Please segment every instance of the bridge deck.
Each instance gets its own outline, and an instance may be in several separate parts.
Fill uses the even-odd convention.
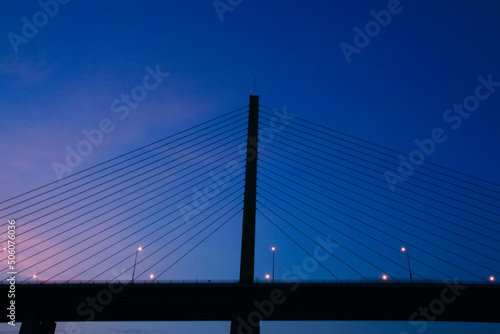
[[[447,284],[397,283],[303,283],[215,284],[121,283],[115,282],[106,284],[21,284],[16,286],[16,321],[20,322],[28,309],[36,310],[42,319],[56,321],[184,321],[228,320],[242,311],[255,311],[252,316],[266,320],[391,320],[396,321],[421,320],[486,322],[500,322],[500,288],[494,284],[468,285],[451,283]],[[0,284],[0,294],[7,295],[8,286]]]

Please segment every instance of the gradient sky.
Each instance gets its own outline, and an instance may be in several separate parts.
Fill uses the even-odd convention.
[[[195,1],[88,1],[63,4],[36,32],[22,29],[26,18],[30,23],[42,8],[34,1],[8,1],[3,6],[0,23],[0,148],[2,156],[0,167],[1,201],[57,179],[52,162],[64,162],[67,145],[73,147],[84,138],[81,131],[95,128],[107,117],[116,126],[72,172],[76,172],[118,155],[246,105],[256,77],[261,104],[299,117],[402,152],[411,153],[416,147],[414,141],[429,138],[436,127],[446,129],[447,140],[437,146],[429,161],[500,184],[500,86],[454,130],[443,118],[445,111],[475,93],[479,75],[500,83],[500,4],[496,1],[402,1],[394,7],[390,22],[347,59],[340,45],[355,45],[356,26],[362,29],[375,18],[369,13],[387,9],[393,1],[233,1],[232,9],[218,14],[211,0]],[[382,333],[417,332],[406,322],[384,323],[294,323],[264,324],[262,333],[301,333],[312,327],[316,333]],[[230,243],[231,255],[210,265],[194,260],[173,274],[174,279],[237,279],[240,234]],[[166,324],[84,324],[85,332],[102,333],[145,333],[200,332],[200,324],[172,324]],[[143,82],[144,76],[158,67],[169,74],[122,120],[113,110],[113,101]],[[258,242],[256,275],[261,277],[270,270],[271,261],[266,246],[282,240],[278,233],[260,220],[263,238]],[[431,323],[425,333],[499,332],[499,325],[476,324],[468,325]],[[305,254],[295,248],[278,260],[277,270],[282,272]],[[234,226],[209,244],[208,249],[215,248],[239,230]],[[208,333],[223,333],[230,330],[227,324],[215,323],[202,329]],[[318,270],[313,279],[331,279],[327,273]],[[9,327],[0,323],[0,331],[8,333]],[[225,250],[215,249],[213,254],[224,254]],[[282,245],[290,245],[283,237]]]

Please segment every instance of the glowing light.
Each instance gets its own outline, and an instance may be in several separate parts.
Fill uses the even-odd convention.
[[[275,251],[276,247],[275,249],[275,246],[272,246],[271,250],[274,251]]]
[[[388,275],[384,274],[382,276],[382,280],[386,281],[387,279],[388,281]]]
[[[37,276],[36,273],[35,275],[34,273],[33,278],[35,278],[36,280]]]
[[[406,247],[403,246],[401,249],[402,252],[406,252]]]
[[[154,274],[150,274],[150,279],[154,279],[155,275],[154,277]]]
[[[265,275],[266,280],[269,280],[270,279],[270,275],[268,274]]]
[[[8,249],[5,247],[2,249],[5,251]]]
[[[142,251],[143,249],[140,245],[137,249],[138,251]]]
[[[495,277],[494,276],[490,276],[489,279],[491,282],[495,281]]]

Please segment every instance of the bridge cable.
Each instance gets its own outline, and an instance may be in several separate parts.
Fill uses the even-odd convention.
[[[184,221],[184,222],[172,229],[167,232],[153,241],[145,244],[143,249],[149,248],[158,241],[162,239],[171,233],[175,231],[188,223],[188,221]],[[161,229],[169,225],[178,219],[179,219],[184,215],[180,215],[170,221],[170,222],[151,232],[142,238],[140,239],[144,239],[155,234]],[[186,233],[198,226],[204,222],[202,219],[200,222],[192,226],[187,230],[176,237],[166,244],[167,245],[176,240]],[[224,201],[228,198],[232,196],[243,188],[239,187],[228,195],[216,202],[215,204],[218,204]],[[128,245],[110,255],[100,262],[102,263],[110,259],[124,250],[129,247]],[[172,212],[145,226],[148,227],[172,214]],[[161,248],[148,255],[137,263],[138,264],[145,260],[160,250]],[[131,257],[129,255],[119,262],[114,264],[115,266],[122,263]],[[127,238],[124,238],[106,248],[109,248],[122,241]],[[222,209],[218,209],[218,210],[210,214],[207,218],[209,218]],[[92,280],[101,275],[106,271],[103,271],[95,276],[90,280]],[[83,271],[71,278],[70,280],[85,272]],[[224,193],[235,186],[232,186],[223,191]],[[95,268],[98,264],[90,267],[88,270]],[[95,254],[89,257],[83,261],[85,261],[96,255]],[[234,201],[234,199],[229,202],[230,203]],[[128,236],[135,235],[133,233]],[[195,209],[193,207],[190,211]],[[133,254],[135,256],[135,250]]]
[[[232,216],[214,230],[203,239],[199,242],[187,252],[178,259],[172,263],[172,264],[159,274],[156,276],[158,277],[162,275],[167,271],[169,270],[186,256],[199,246],[226,224],[237,215],[244,210],[242,209],[238,211]],[[180,247],[183,245],[179,246]]]
[[[477,275],[467,270],[457,266],[446,260],[439,258],[424,250],[409,243],[406,243],[410,246],[423,252],[430,256],[438,259],[450,265],[468,273],[484,281],[484,278]],[[322,204],[338,212],[351,218],[380,232],[401,242],[402,240],[375,227],[367,224],[356,218],[350,215],[336,209],[327,204],[323,203]],[[399,230],[404,233],[409,234],[409,233],[379,219],[362,211],[353,208],[356,211],[365,215],[384,224],[392,227]],[[290,187],[284,185],[280,182],[273,179],[266,175],[266,177],[288,188],[291,192],[295,192],[300,194],[313,200],[319,202],[315,199],[297,190]],[[281,191],[273,187],[274,189],[279,191],[290,196],[287,192]],[[337,201],[330,199],[339,203],[351,208],[351,207],[347,205]],[[260,181],[272,187],[268,182]],[[428,242],[416,236],[411,235],[426,242]],[[434,270],[438,271],[437,269],[433,268]],[[447,275],[439,271],[441,273],[447,276]],[[440,247],[435,245],[433,246]],[[486,268],[490,270],[490,268]]]
[[[398,209],[395,207],[390,206],[391,209],[399,212],[403,214],[419,220],[426,223],[430,225],[441,229],[473,242],[477,243],[483,246],[491,248],[485,244],[475,240],[438,225],[434,224],[405,211]],[[434,233],[428,231],[422,228],[406,222],[407,224],[416,228],[420,230],[441,238],[460,247],[464,248],[468,250],[497,262],[500,263],[498,259],[494,258],[470,248],[460,243],[452,241],[451,240]],[[320,178],[323,181],[331,184],[360,196],[376,203],[386,206],[388,206],[372,197],[370,197],[362,194],[344,187]],[[342,194],[313,181],[309,180],[307,181],[328,191],[342,196]],[[362,203],[351,197],[344,195],[345,198],[349,199],[358,203]],[[295,176],[301,177],[295,173],[288,171],[288,173]],[[398,218],[384,212],[383,213],[393,218],[398,219]],[[371,208],[378,211],[378,210],[368,205],[364,204],[364,206]],[[272,173],[274,173],[265,167],[260,167]],[[498,251],[498,249],[494,248],[493,249]],[[304,188],[308,189],[307,187]]]
[[[67,248],[58,252],[56,255],[61,253],[81,243],[89,240],[97,236],[102,234],[102,232],[120,224],[154,207],[168,199],[172,198],[185,191],[186,190],[182,190],[176,194],[153,205],[129,217],[124,219],[117,223],[109,227],[104,227],[104,229],[95,233],[89,237],[78,243],[74,244]],[[161,196],[170,191],[170,189],[165,192],[159,194],[135,206],[128,209],[127,210],[105,220],[98,223],[101,224],[112,219],[145,203],[147,203],[153,199]],[[149,217],[162,211],[167,208],[172,206],[177,203],[192,195],[193,194],[189,194],[181,199],[174,202],[160,210],[147,217]],[[32,256],[37,256],[44,251],[54,247],[53,245],[41,251],[39,251]],[[25,269],[25,270],[30,268],[43,262],[51,257],[41,261],[37,261],[37,263]],[[212,177],[210,176],[198,183],[201,183],[210,180]],[[74,235],[69,238],[60,242],[55,245],[56,246],[74,237]],[[90,248],[95,246],[100,243],[98,242],[93,245],[85,249],[87,252],[89,248]],[[193,177],[188,181],[190,181],[199,177],[200,175]],[[72,257],[82,252],[80,252],[70,256]],[[135,225],[131,225],[125,229],[127,229]],[[86,230],[87,231],[93,228],[93,226]],[[211,184],[215,183],[217,181],[213,181]],[[95,218],[99,217],[101,215],[97,215]],[[243,170],[243,167],[238,170]],[[80,226],[76,226],[71,229],[78,227]],[[131,234],[132,236],[135,232]]]
[[[97,252],[69,268],[67,268],[63,271],[51,277],[49,280],[61,274],[75,266],[80,264],[93,257],[101,253],[105,250],[115,245],[120,242],[129,238],[135,235],[137,235],[137,231],[134,231],[127,236],[116,242],[112,244],[107,246],[105,249],[97,251]],[[73,254],[53,265],[44,269],[44,270],[38,273],[39,274],[60,264],[75,256],[89,250],[102,242],[100,239],[99,241],[90,246],[83,250]],[[163,219],[176,212],[177,211],[173,211],[150,223],[146,226],[139,229],[142,230],[148,227],[152,226]],[[173,206],[176,202],[175,202],[144,218],[144,220],[160,212],[169,207]],[[131,227],[136,226],[136,224],[132,224],[127,227],[119,232],[113,235],[117,235],[122,232]],[[85,239],[85,241],[90,239],[97,235],[102,234],[99,232],[94,235]],[[160,229],[170,224],[169,223],[152,232],[148,236],[154,233]],[[98,265],[107,260],[107,259],[102,261],[89,268],[92,268]],[[70,247],[65,249],[66,250],[59,251],[56,255],[64,252],[73,246]],[[174,221],[182,217],[182,213],[181,215],[173,220]],[[136,214],[126,219],[130,219],[138,214]],[[27,270],[35,265],[33,265],[23,270]],[[153,206],[160,204],[160,202]],[[127,244],[126,248],[130,246]],[[44,262],[46,260],[40,261]],[[227,189],[231,189],[231,187]],[[38,264],[41,262],[36,263]]]
[[[318,175],[307,172],[299,168],[273,158],[265,152],[261,152],[262,155],[274,161],[315,177],[318,178],[324,182],[346,189],[351,192],[355,192],[318,176]],[[451,224],[479,235],[497,242],[499,242],[500,240],[491,237],[491,236],[481,233],[457,223],[455,223],[450,220],[440,217],[428,212],[422,212],[424,213],[438,219],[443,220]],[[418,209],[404,202],[402,202],[379,193],[362,186],[349,181],[343,178],[342,181],[349,184],[385,198],[418,211]],[[352,175],[350,175],[341,171],[319,163],[315,162],[316,163],[340,173],[376,187],[381,188],[380,186]],[[400,194],[400,196],[423,205],[430,207],[450,215],[460,218],[460,217],[426,203],[424,203],[413,198]],[[296,160],[295,159],[294,163],[310,168],[317,172],[331,176],[331,175],[319,169]],[[483,243],[475,240],[474,242],[490,248],[492,247]],[[270,150],[268,151],[274,154],[286,158],[286,157],[274,151]],[[459,235],[464,238],[469,239],[469,238],[462,235]],[[272,166],[278,168],[280,167],[275,166],[268,162]],[[492,249],[494,249],[498,251],[497,247]]]
[[[287,130],[283,130],[284,133],[289,133],[288,128],[296,131],[325,141],[342,147],[355,152],[360,153],[369,157],[383,161],[392,164],[397,164],[396,162],[392,162],[387,160],[340,144],[300,130],[289,126],[287,126]],[[326,145],[293,133],[294,134],[290,134],[295,138],[299,138],[341,153],[359,159],[363,161],[368,162],[368,160],[363,159],[359,157],[331,147]],[[481,195],[489,197],[498,201],[499,199],[485,194],[456,184],[428,174],[418,171],[418,173],[442,182],[444,182],[452,185],[475,193]],[[440,187],[440,188],[448,191],[468,198],[496,208],[500,208],[500,206],[496,205],[490,203],[469,195],[448,188]],[[488,209],[478,208],[495,215],[500,216],[500,214],[487,210]],[[434,184],[416,177],[415,179],[429,184],[434,185]],[[376,164],[374,164],[381,167],[388,168],[387,167]],[[261,118],[261,120],[268,120],[265,118]],[[284,139],[288,139],[287,137],[283,137]],[[459,201],[465,203],[465,202]]]
[[[71,198],[81,194],[105,184],[128,175],[145,167],[141,166],[131,171],[127,172],[112,179],[104,182],[89,189],[87,189],[81,192],[65,198],[49,205],[26,214],[18,219],[22,219],[33,214],[46,209],[50,207],[61,203]],[[3,217],[6,217],[20,211],[22,211],[32,206],[39,204],[55,197],[59,196],[61,194],[48,198],[24,208]],[[151,171],[159,168],[167,164],[171,163],[170,161],[133,177],[132,179],[145,174]],[[146,166],[149,166],[163,160],[170,158],[170,156],[165,156],[153,162],[148,163]],[[104,190],[107,190],[130,180],[129,179]],[[236,129],[244,124],[241,124],[231,129],[230,131]],[[81,185],[76,187],[67,191],[78,189]],[[209,138],[212,139],[221,135],[219,134]],[[199,144],[197,143],[187,147],[190,148]],[[109,175],[113,173],[111,173],[100,177],[96,180]],[[203,148],[210,146],[210,144],[206,144]],[[181,157],[183,157],[190,154],[188,153]],[[228,138],[232,135],[225,137],[224,139]],[[186,148],[180,151],[188,149]]]
[[[400,228],[388,223],[365,212],[357,209],[349,205],[336,200],[326,195],[320,194],[321,196],[325,197],[330,200],[336,202],[345,206],[353,210],[363,214],[373,219],[377,220],[386,225],[390,226],[399,231],[411,235],[411,236],[442,250],[454,255],[465,260],[489,270],[494,271],[493,269],[485,266],[461,255],[455,252],[433,243],[421,237],[409,233]],[[285,185],[279,181],[270,177],[268,175],[264,176],[280,184],[291,190],[301,194],[308,197],[312,199],[312,197],[306,195],[298,190]],[[365,205],[370,208],[397,220],[398,222],[398,218],[384,212],[375,208]],[[314,191],[308,187],[301,185],[298,182],[290,181],[309,190]],[[419,228],[412,224],[405,221],[404,223],[419,229],[425,232],[425,230]],[[475,275],[468,271],[455,265],[452,265],[470,274]],[[452,266],[451,262],[445,261],[447,260],[440,259],[441,261],[446,262]],[[420,250],[427,253],[428,255],[432,254],[421,249]],[[418,248],[412,245],[413,248],[419,249]],[[314,200],[320,203],[321,202],[315,199]],[[384,234],[389,235],[388,232]],[[431,232],[426,232],[431,234]],[[361,204],[361,202],[357,202]],[[441,236],[435,235],[439,237]],[[448,241],[452,243],[454,242]],[[443,237],[440,238],[444,239]]]
[[[314,240],[295,226],[286,220],[280,215],[276,214],[273,210],[269,209],[262,201],[258,201],[259,204],[272,213],[276,216],[277,216],[284,222],[303,235],[319,247],[321,248],[329,254],[336,258],[339,261],[347,267],[362,277],[366,280],[368,280],[366,277],[354,268],[341,259]],[[307,224],[306,225],[323,235],[329,239],[335,241],[328,236],[327,236],[315,228]],[[277,206],[274,202],[273,204]],[[319,260],[314,259],[317,261]],[[269,220],[267,217],[266,218]]]
[[[285,138],[288,140],[302,145],[306,147],[334,157],[338,159],[343,160],[363,168],[377,172],[373,168],[360,164],[327,152],[294,140],[289,138]],[[420,186],[406,180],[406,183],[417,187],[453,200],[473,207],[477,209],[482,209],[474,205],[473,205],[455,198],[453,198],[430,189]],[[500,225],[500,223],[492,219],[477,214],[470,211],[436,199],[433,200],[446,205],[467,213],[481,218]],[[294,149],[316,156],[315,154],[306,151],[296,147]],[[273,140],[277,142],[289,146],[288,144],[281,142],[278,138]],[[378,166],[382,166],[373,162],[371,163]],[[493,212],[483,209],[482,210],[492,213]],[[369,162],[367,160],[359,158],[360,159]]]
[[[101,222],[99,223],[101,224],[119,216],[126,212],[138,207],[143,204],[147,203],[152,199],[149,199],[145,201],[120,213]],[[90,221],[95,218],[99,217],[103,214],[102,213],[84,222],[65,231],[63,232],[67,232],[75,228],[80,227],[85,223]],[[148,194],[144,194],[137,197],[132,200],[122,204],[122,205],[117,206],[119,207],[129,203],[134,200],[144,196]],[[199,177],[201,175],[198,175],[183,183],[181,186]],[[161,203],[162,202],[160,202],[156,204],[151,206],[146,209],[141,211],[140,213],[144,212]],[[54,246],[50,246],[44,250],[40,251],[38,251],[36,255],[38,255],[49,249],[53,247]],[[173,189],[170,189],[166,191],[152,198],[156,198],[167,193],[168,192]],[[116,226],[130,218],[132,217],[129,217],[111,226],[112,227]],[[176,194],[169,197],[168,199],[175,197],[176,195],[180,194],[186,190],[182,190]],[[72,238],[78,235],[74,235],[57,244],[59,244]],[[154,189],[156,190],[168,185],[168,183]],[[207,177],[202,181],[200,183],[211,179],[211,177]],[[101,231],[98,231],[92,236],[90,238],[101,233]],[[84,232],[94,228],[94,226],[93,226],[82,232]],[[173,175],[169,175],[161,179],[163,179],[167,178],[171,176]],[[111,227],[105,227],[103,231],[108,229]],[[106,212],[107,213],[118,207],[116,207]],[[73,247],[79,244],[78,242],[77,244],[73,244],[72,247]],[[196,169],[199,170],[205,167],[203,165],[203,167]],[[96,210],[92,210],[88,212],[86,213],[89,213],[94,211]],[[28,249],[33,247],[37,245],[35,245],[33,246],[28,247]],[[67,222],[63,224],[58,225],[60,226],[66,224]],[[213,181],[211,184],[215,183],[217,181]],[[188,195],[183,198],[185,198],[189,197],[189,195]],[[241,171],[244,168],[240,168]],[[106,204],[113,203],[111,202],[110,202]],[[62,234],[61,232],[57,235]],[[226,157],[230,155],[229,153]],[[38,237],[40,234],[36,236]],[[18,262],[22,262],[22,260]],[[180,179],[179,177],[177,180]]]
[[[139,276],[145,273],[150,270],[159,263],[161,262],[178,250],[211,226],[217,222],[223,217],[228,214],[232,211],[239,206],[240,206],[244,203],[242,199],[229,210],[222,215],[217,219],[216,219],[193,236],[191,237],[179,246],[163,257],[152,265],[146,270],[137,275]],[[237,214],[243,210],[241,207],[234,215],[223,223],[220,227],[215,230],[216,231],[225,224]],[[162,249],[169,244],[163,244],[159,249],[155,251],[155,253]],[[186,255],[192,250],[197,247],[201,243],[199,243],[189,251]],[[139,263],[147,259],[147,257],[142,259]],[[234,203],[234,198],[232,201],[227,204]],[[153,253],[147,256],[149,257],[155,254]],[[208,238],[204,238],[202,242],[206,240]],[[166,270],[159,274],[162,275]],[[216,212],[220,211],[219,208]],[[198,223],[197,225],[202,223],[202,222]],[[213,234],[209,234],[210,237]],[[183,233],[182,235],[186,232]]]
[[[181,191],[141,211],[110,226],[106,226],[100,231],[95,232],[94,234],[79,242],[71,245],[71,246],[59,252],[58,254],[63,252],[82,243],[102,234],[103,232],[121,224],[126,221],[156,206],[161,203],[174,197],[186,191],[181,189]],[[99,222],[100,225],[123,214],[124,213],[136,208],[143,204],[147,203],[153,199],[162,196],[172,189],[166,191],[146,200],[138,205],[131,207],[124,211],[103,221]],[[103,215],[102,213],[82,223],[52,237],[53,238],[71,230],[80,227],[87,222],[88,222]],[[170,207],[192,195],[191,193],[174,202],[151,215],[149,217],[162,211],[169,207]],[[51,245],[46,248],[38,251],[32,256],[38,256],[42,253],[54,247],[54,245]],[[55,247],[79,235],[75,234],[57,243]],[[92,230],[96,226],[92,226],[83,231],[79,231],[79,234]],[[189,180],[182,183],[181,186],[201,176],[200,174]],[[200,184],[211,179],[213,177],[207,177],[198,183]],[[156,190],[168,185],[170,183],[167,183],[155,189]],[[42,241],[35,245],[30,246],[26,250],[36,246],[44,241]],[[42,261],[37,261],[37,264],[39,264],[50,258],[50,257]],[[85,249],[87,250],[99,243],[97,243]],[[133,199],[133,200],[145,196],[146,194],[140,196]],[[117,207],[125,205],[132,201],[129,201]],[[207,186],[211,185],[218,181],[214,181]],[[196,170],[196,171],[206,167],[204,166]],[[21,259],[18,263],[24,262]],[[243,167],[238,170],[243,171]],[[31,267],[25,268],[27,269],[32,268]],[[24,260],[30,259],[29,257]],[[109,210],[106,212],[113,211]],[[133,225],[126,228],[132,227]],[[172,176],[170,175],[166,177]],[[91,212],[96,210],[92,210]]]
[[[156,144],[185,132],[193,130],[199,127],[218,119],[226,116],[243,109],[248,108],[248,104],[246,106],[236,109],[222,115],[201,123],[179,132],[156,141],[133,150],[98,164],[77,172],[59,180],[51,182],[39,187],[0,202],[2,204],[36,191],[57,183],[63,180],[74,177],[85,172],[93,169],[115,160],[123,157],[138,151],[145,148]]]
[[[143,248],[148,248],[169,234],[173,232],[184,225],[188,223],[186,220],[185,222],[166,233],[160,237],[151,242],[147,243]],[[151,232],[141,239],[144,239],[152,235],[164,227],[168,225],[172,222],[183,217],[183,215],[179,215],[179,216],[175,218],[169,223]],[[130,247],[128,245],[117,251],[100,262],[105,262],[114,256]],[[220,203],[229,197],[233,195],[241,189],[244,189],[241,187],[229,195],[215,203],[216,204]],[[114,264],[115,266],[122,263],[130,258],[130,254],[120,261]],[[101,272],[92,278],[90,279],[93,280],[107,271],[107,270]],[[169,214],[162,217],[158,220],[153,223],[165,218],[173,213],[169,213]],[[72,279],[84,273],[86,271],[83,271],[73,277]],[[203,222],[202,220],[201,222],[195,225],[191,228],[191,230]],[[194,206],[193,208],[188,211],[189,212],[195,210]],[[215,214],[215,212],[207,217],[208,218]],[[235,186],[233,186],[224,191],[227,191]],[[95,265],[89,269],[92,269],[98,265]],[[170,242],[177,240],[177,238],[173,240]],[[132,255],[135,255],[135,250],[134,252]],[[139,264],[142,260],[138,262]],[[151,224],[147,225],[150,226]]]
[[[301,118],[294,116],[294,119],[296,119],[318,127],[337,133],[341,134],[347,137],[352,138],[365,143],[405,156],[409,156],[406,154],[393,149],[388,148],[384,146],[374,143],[368,141],[348,134],[316,123],[311,122]],[[493,182],[482,179],[456,170],[427,161],[427,163],[452,172],[480,181],[499,187],[500,185]],[[453,178],[475,185],[494,192],[500,193],[500,191],[488,188],[475,184],[469,182],[446,174],[442,174]],[[276,113],[285,114],[277,110],[267,107],[260,105],[260,107],[270,110]],[[423,168],[430,169],[424,166]],[[436,171],[434,172],[441,173]]]
[[[256,210],[261,214],[270,222],[280,231],[292,241],[301,249],[327,271],[329,274],[333,276],[336,280],[341,282],[341,280],[327,268],[319,261],[312,255],[294,239],[282,229],[266,216],[261,210],[257,208]]]
[[[103,199],[122,192],[126,189],[130,188],[141,183],[146,180],[140,180],[140,181],[107,195],[100,198],[92,202],[79,207],[79,208],[64,214],[56,218],[39,225],[23,233],[26,233],[45,225],[58,219],[65,216],[80,210],[88,206],[96,203]],[[159,172],[148,178],[149,179],[158,176],[162,174],[167,170],[173,169],[180,166],[185,163],[198,158],[204,155],[205,153],[199,155],[191,158],[175,166]],[[157,182],[177,174],[185,171],[184,169],[171,174],[166,176],[158,180],[152,182],[140,188],[135,190],[135,192],[146,188],[157,183]],[[56,212],[60,210],[60,209],[57,210],[32,220],[32,222],[39,219]],[[61,209],[68,207],[81,201],[81,199],[62,208]],[[213,155],[207,158],[212,158],[224,152],[223,151]],[[158,167],[154,168],[138,175],[139,176],[158,168]],[[119,184],[127,182],[135,178],[133,177],[122,182]],[[228,144],[224,143],[216,148],[217,149]],[[230,153],[219,159],[225,158],[231,155]],[[121,199],[129,195],[130,193],[123,196],[117,199]],[[99,207],[100,208],[113,202],[109,202]],[[195,171],[203,169],[207,165],[205,165]],[[182,156],[182,157],[191,155],[188,153]],[[185,176],[181,176],[181,177],[174,180],[175,181],[180,179]],[[87,197],[88,198],[100,193],[95,193],[91,196]],[[174,161],[171,161],[167,163],[160,166],[160,167]],[[107,190],[113,188],[114,186],[106,189]],[[69,222],[67,222],[59,226],[63,225]],[[203,161],[198,163],[204,163]],[[193,166],[197,164],[196,162]],[[94,211],[95,209],[91,211],[90,212]],[[138,198],[143,196],[139,196]]]
[[[399,263],[361,242],[345,233],[322,221],[305,211],[297,207],[292,206],[293,210],[294,209],[299,211],[327,227],[355,242],[382,257],[400,267],[405,270],[407,270],[407,268]],[[331,237],[318,230],[295,215],[290,212],[290,210],[285,210],[274,201],[269,200],[263,194],[259,194],[262,198],[273,204],[297,220],[326,237],[336,242],[335,240],[331,239]],[[378,267],[371,262],[368,261],[363,257],[337,242],[341,246],[362,260],[374,267],[381,272],[385,272],[384,270]],[[356,231],[361,233],[370,238],[381,243],[386,247],[391,248],[390,246],[371,236],[353,227],[346,225]],[[284,204],[291,205],[290,203],[282,200],[281,198],[262,188],[260,189],[264,191],[275,197],[277,201],[281,200]],[[413,273],[418,276],[424,280],[428,280],[422,276],[417,273]],[[342,223],[341,221],[337,219],[332,217],[335,220]]]
[[[294,118],[276,116],[264,111],[261,111],[263,114],[275,117],[285,120],[287,126],[288,128],[288,122],[305,128],[337,139],[366,149],[391,158],[396,160],[396,157],[390,154],[360,144],[346,139],[335,136],[314,128],[305,125],[295,121],[295,116]],[[452,178],[458,181],[464,182],[489,191],[500,193],[499,191],[479,185],[460,178],[438,171],[418,163],[408,161],[409,164],[416,166],[421,166],[422,169],[425,169],[438,174]],[[468,188],[464,188],[482,195],[498,201],[500,199],[484,194]],[[310,123],[315,125],[319,127],[325,128],[335,132],[335,130],[313,123],[303,120],[302,121]],[[328,141],[336,145],[347,147],[334,141],[323,138],[323,140]],[[407,158],[411,158],[408,154],[404,154],[396,151],[396,153],[400,153],[398,158],[406,156]],[[415,170],[415,172],[429,176],[429,174],[425,174],[419,170]],[[464,174],[457,171],[453,171],[455,172],[467,177],[467,174]],[[437,179],[446,183],[453,184],[448,181]],[[449,169],[446,167],[434,164],[435,165],[445,169]],[[321,137],[310,134],[309,135],[319,138]],[[381,146],[376,144],[368,142],[372,145]],[[490,181],[481,180],[481,181],[490,183]],[[368,154],[367,153],[359,151],[357,151],[364,154]],[[432,164],[431,162],[427,162],[428,164]],[[274,122],[274,119],[269,121]],[[359,140],[365,141],[364,140],[357,138]],[[348,148],[356,151],[353,148]],[[393,150],[386,148],[388,150],[393,151]],[[474,177],[469,175],[469,177],[476,178]],[[301,120],[300,118],[297,119]]]
[[[329,159],[323,158],[313,153],[297,148],[295,149],[307,154],[311,155],[326,161],[348,168],[345,166],[334,161]],[[438,202],[446,206],[450,206],[456,209],[468,212],[455,206],[449,204],[429,197],[425,195],[418,193],[414,193],[433,201]],[[488,229],[494,232],[498,232],[498,231],[489,227],[473,221],[462,216],[456,216],[471,223],[475,225],[480,226],[486,229]],[[362,172],[358,170],[353,170],[353,171],[375,179],[380,181],[379,179],[371,175]],[[293,154],[294,153],[280,147],[280,150]],[[376,172],[376,171],[368,167],[363,167],[371,170]],[[332,169],[330,166],[323,165],[330,169]],[[481,218],[489,220],[489,219],[479,216]],[[492,221],[496,224],[500,224],[498,222]],[[280,142],[276,138],[274,141]],[[322,164],[315,161],[313,162],[320,164]],[[306,160],[311,161],[310,158]]]

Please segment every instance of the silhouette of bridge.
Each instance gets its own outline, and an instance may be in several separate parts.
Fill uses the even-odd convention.
[[[500,185],[422,160],[423,151],[408,155],[259,104],[259,96],[252,95],[248,105],[33,190],[0,202],[1,219],[15,220],[16,231],[15,300],[15,320],[22,323],[21,333],[54,333],[57,321],[112,321],[231,320],[231,333],[258,333],[261,320],[396,320],[500,322],[500,290],[495,282],[499,272],[500,236]],[[227,226],[235,226],[242,233],[239,281],[165,281],[165,274]],[[291,265],[276,281],[273,276],[261,281],[255,275],[257,217],[307,257],[298,265]],[[332,276],[331,280],[309,281],[312,273],[318,269]],[[0,293],[8,295],[10,270],[6,265]],[[433,148],[431,142],[422,142],[422,150]],[[148,251],[139,256],[138,244]],[[8,239],[7,231],[2,231],[3,241]],[[7,265],[8,250],[2,262]],[[155,271],[148,281],[143,279]]]

